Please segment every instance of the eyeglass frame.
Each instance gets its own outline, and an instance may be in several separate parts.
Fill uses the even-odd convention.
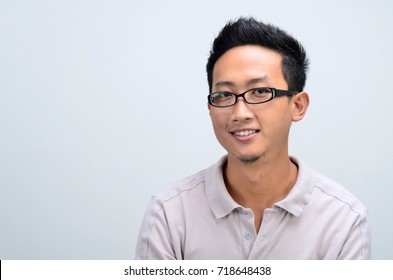
[[[299,93],[298,91],[287,90],[283,90],[270,87],[256,87],[258,88],[253,88],[246,91],[242,93],[238,94],[227,91],[219,91],[211,93],[207,96],[208,99],[208,103],[212,106],[218,108],[224,108],[231,107],[236,105],[239,97],[242,97],[244,101],[248,104],[262,104],[270,101],[276,98],[276,97],[285,96],[290,96]],[[251,102],[248,102],[245,97],[245,94],[249,92],[258,89],[268,89],[272,91],[272,95],[270,99],[260,102],[255,103]],[[214,105],[211,99],[212,95],[216,94],[219,93],[227,93],[233,95],[235,98],[235,102],[231,105],[220,106]]]

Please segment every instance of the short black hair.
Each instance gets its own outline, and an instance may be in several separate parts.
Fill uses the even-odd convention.
[[[225,52],[234,47],[246,45],[256,45],[268,48],[277,52],[282,55],[282,67],[283,75],[288,85],[288,90],[303,91],[306,80],[306,74],[308,69],[309,63],[305,50],[301,44],[294,38],[286,32],[275,26],[258,21],[251,17],[247,18],[242,17],[238,19],[230,21],[226,24],[214,41],[210,53],[206,67],[207,75],[209,86],[209,92],[212,92],[212,81],[213,69],[216,62]]]

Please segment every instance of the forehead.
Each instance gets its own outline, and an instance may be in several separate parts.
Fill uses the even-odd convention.
[[[219,58],[214,66],[212,80],[214,88],[224,84],[232,84],[240,86],[244,85],[250,81],[265,77],[264,81],[277,82],[284,79],[281,66],[282,60],[282,55],[273,50],[264,47],[252,45],[246,45],[232,48],[226,52]]]

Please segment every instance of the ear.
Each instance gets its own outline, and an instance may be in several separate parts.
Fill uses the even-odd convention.
[[[307,111],[310,102],[308,94],[305,92],[301,92],[292,96],[293,111],[292,116],[292,121],[297,122],[303,119]]]
[[[207,107],[209,111],[209,116],[211,112],[211,106],[208,102],[207,104]]]

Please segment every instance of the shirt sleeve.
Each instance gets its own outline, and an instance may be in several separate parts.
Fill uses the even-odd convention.
[[[352,227],[337,259],[344,260],[354,260],[359,259],[364,260],[371,259],[371,231],[369,217],[367,212],[363,214],[360,214],[355,222]]]
[[[146,211],[139,234],[136,248],[135,259],[146,260],[163,260],[176,259],[172,244],[167,220],[162,205],[157,198],[153,197]]]

